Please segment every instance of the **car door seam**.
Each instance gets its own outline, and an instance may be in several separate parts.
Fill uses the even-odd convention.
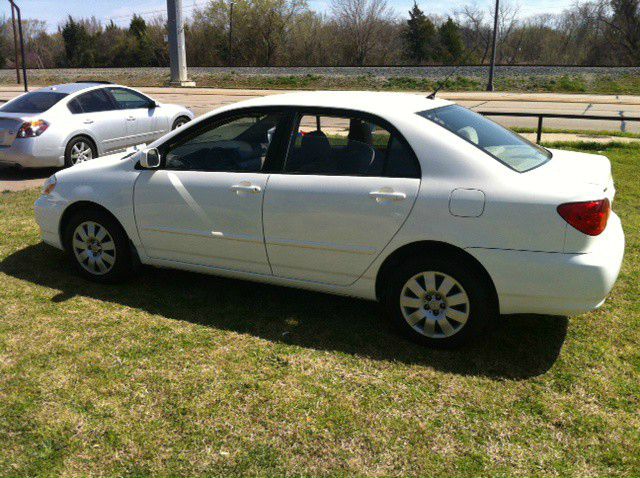
[[[265,254],[271,275],[275,275],[273,269],[269,256],[268,251],[266,239],[265,229],[264,214],[264,210],[265,200],[268,188],[268,184],[271,174],[267,174],[264,186],[264,190],[262,195],[261,206],[261,213],[260,218],[261,216],[262,239],[263,245],[265,252]]]

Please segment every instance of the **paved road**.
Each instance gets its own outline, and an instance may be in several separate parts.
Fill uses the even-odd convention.
[[[565,120],[545,120],[545,128],[640,132],[640,123],[623,124],[614,118],[622,115],[640,117],[640,97],[625,96],[537,94],[493,93],[472,92],[466,93],[450,93],[444,92],[439,96],[457,101],[461,105],[480,111],[538,112],[586,115],[590,114],[611,116],[611,121]],[[151,87],[139,89],[160,101],[184,104],[200,115],[220,106],[258,96],[282,93],[282,91],[264,90],[223,90],[203,88],[183,89]],[[18,190],[41,185],[43,179],[52,173],[51,170],[36,172],[21,172],[0,170],[0,190]],[[527,118],[500,118],[493,119],[507,126],[536,127],[536,120]],[[0,90],[0,101],[6,101],[21,93],[19,88],[11,86],[2,86]],[[548,140],[567,140],[592,139],[574,135],[565,135],[559,136],[546,134],[544,138]]]

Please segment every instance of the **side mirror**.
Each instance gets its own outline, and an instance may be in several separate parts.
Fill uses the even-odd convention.
[[[160,106],[157,102],[152,100],[148,104],[148,109],[152,109],[156,108]]]
[[[140,166],[146,169],[156,169],[160,167],[161,163],[161,157],[159,152],[157,148],[152,148],[145,151],[143,151],[140,160]]]

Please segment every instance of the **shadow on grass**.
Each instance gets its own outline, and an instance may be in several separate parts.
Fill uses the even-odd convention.
[[[395,334],[376,304],[371,302],[249,282],[239,281],[192,273],[146,268],[131,281],[124,284],[106,286],[89,282],[76,275],[63,253],[41,243],[15,252],[0,263],[0,271],[17,278],[60,291],[52,300],[62,302],[76,296],[84,296],[136,308],[174,320],[180,320],[319,350],[335,351],[375,359],[428,366],[441,371],[465,375],[483,376],[495,379],[524,379],[545,373],[555,363],[566,337],[567,319],[543,316],[517,316],[503,317],[495,329],[478,343],[454,351],[433,350],[413,344]]]

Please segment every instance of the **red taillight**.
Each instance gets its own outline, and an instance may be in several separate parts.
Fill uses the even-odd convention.
[[[562,204],[556,209],[564,220],[576,229],[587,235],[596,236],[603,232],[606,227],[611,209],[609,199],[606,198],[601,200],[569,203]]]
[[[20,128],[17,133],[17,138],[24,138],[35,137],[39,136],[47,129],[49,125],[46,121],[42,120],[37,120],[35,121],[30,121],[24,122]]]

